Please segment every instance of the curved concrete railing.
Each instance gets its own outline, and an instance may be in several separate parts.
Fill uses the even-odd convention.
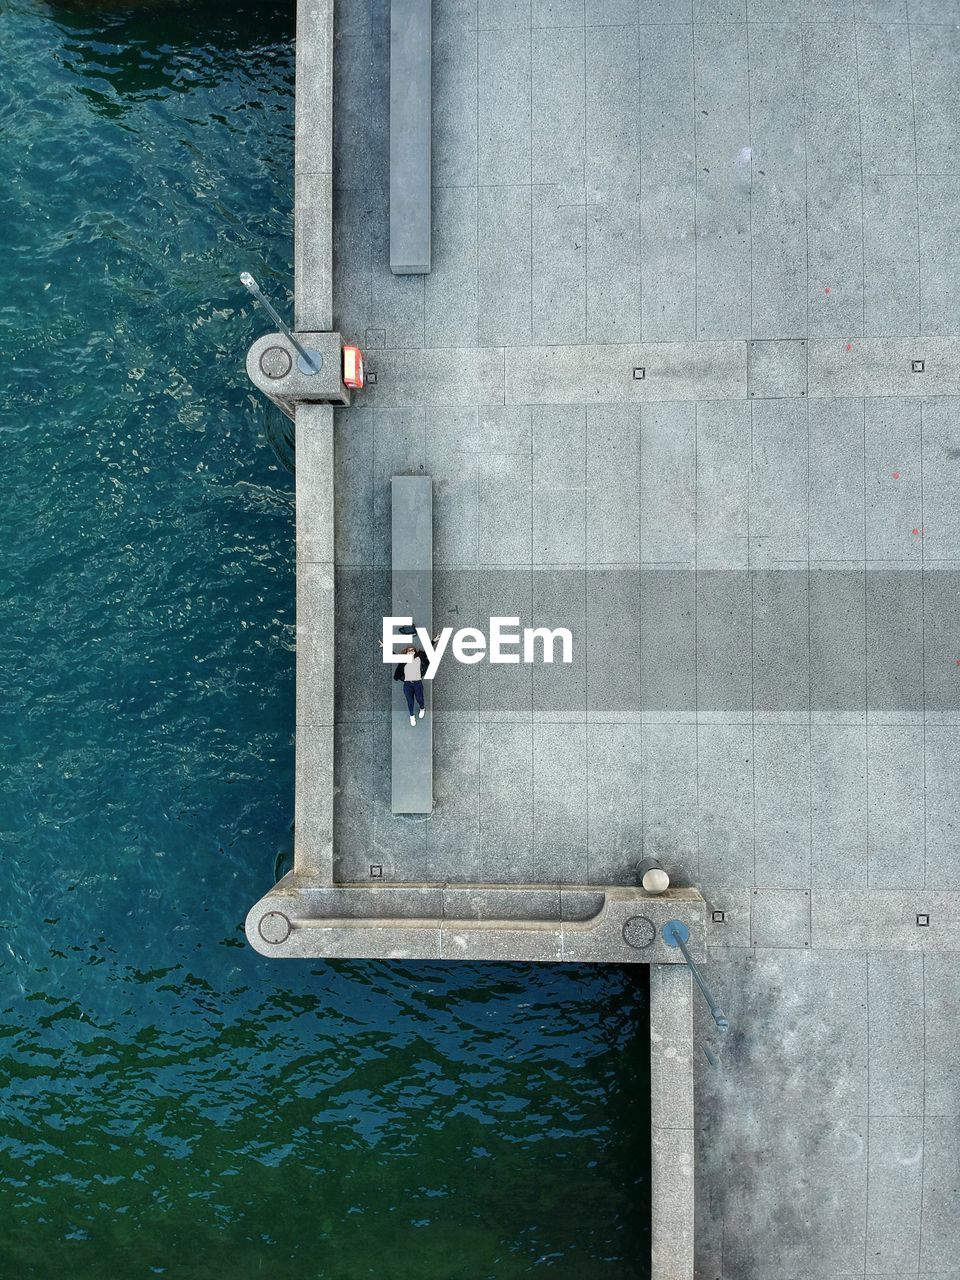
[[[504,959],[620,963],[678,963],[683,958],[661,938],[662,926],[671,918],[683,919],[690,929],[693,954],[703,955],[704,903],[697,890],[681,888],[655,897],[638,888],[615,886],[416,885],[321,887],[291,872],[248,913],[245,933],[254,948],[272,958]]]

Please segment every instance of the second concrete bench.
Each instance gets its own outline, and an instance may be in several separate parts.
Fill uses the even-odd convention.
[[[391,0],[390,106],[390,267],[394,274],[425,274],[431,271],[431,227],[432,165],[431,157],[432,99],[431,0]]]
[[[392,585],[392,612],[395,617],[412,617],[415,624],[432,632],[432,479],[424,476],[394,476],[391,483]],[[432,703],[431,681],[424,681],[425,717],[411,726],[401,680],[392,680],[392,813],[429,813],[433,810]],[[420,649],[421,641],[414,637],[410,640]]]

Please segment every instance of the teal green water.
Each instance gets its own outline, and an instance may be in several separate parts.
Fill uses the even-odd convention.
[[[241,922],[290,844],[294,639],[291,481],[263,440],[265,409],[243,380],[243,351],[263,325],[236,280],[248,268],[279,298],[291,280],[292,7],[257,4],[118,7],[0,0],[0,218],[4,287],[0,298],[2,518],[0,884],[0,1276],[72,1280],[411,1277],[644,1277],[649,1246],[646,987],[642,975],[604,969],[373,964],[273,965],[245,947]]]

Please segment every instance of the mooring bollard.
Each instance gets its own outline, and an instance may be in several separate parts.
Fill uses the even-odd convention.
[[[660,894],[666,892],[670,885],[670,879],[669,875],[656,859],[648,858],[637,864],[637,874],[643,889],[647,892],[653,894]]]
[[[680,949],[685,961],[704,997],[716,1024],[721,1031],[726,1031],[729,1026],[728,1020],[702,977],[685,944],[689,938],[689,929],[682,921],[674,919],[669,921],[663,926],[662,933],[663,940],[667,945]]]

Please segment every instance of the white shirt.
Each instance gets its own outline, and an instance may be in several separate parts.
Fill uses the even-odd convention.
[[[404,665],[404,680],[408,682],[420,681],[422,678],[422,663],[420,658],[415,655]]]

